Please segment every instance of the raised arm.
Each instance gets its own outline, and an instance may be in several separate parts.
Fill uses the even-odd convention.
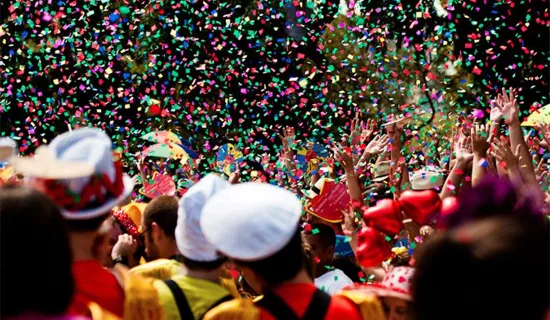
[[[486,159],[487,151],[489,147],[487,128],[483,125],[474,125],[471,130],[471,134],[473,154],[472,175],[472,186],[474,186],[480,182],[484,177],[487,172],[488,163]]]
[[[459,141],[454,144],[454,148],[456,156],[456,160],[453,167],[450,171],[450,173],[446,180],[442,191],[440,195],[441,199],[451,196],[456,195],[460,187],[460,183],[469,164],[473,160],[474,154],[469,150],[471,139],[468,138],[461,134]]]
[[[362,194],[358,179],[354,169],[354,164],[352,156],[349,152],[342,150],[335,149],[335,154],[337,158],[340,162],[346,173],[346,178],[348,190],[351,199],[362,204],[363,200]]]
[[[508,123],[509,127],[510,140],[511,150],[518,150],[519,145],[520,157],[518,166],[525,183],[533,186],[538,184],[536,179],[533,161],[523,135],[518,114],[517,100],[511,87],[508,95],[505,89],[503,89],[503,93],[498,96],[497,101],[503,111],[505,120]]]

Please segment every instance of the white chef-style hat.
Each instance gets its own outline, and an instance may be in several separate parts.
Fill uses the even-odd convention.
[[[213,174],[209,174],[203,178],[189,189],[179,201],[178,216],[177,225],[175,231],[177,246],[181,254],[187,258],[195,261],[204,262],[210,262],[215,261],[220,258],[217,253],[216,248],[208,242],[203,233],[200,222],[201,218],[201,213],[207,201],[213,196],[220,191],[230,187],[229,183],[223,179]]]
[[[256,261],[270,257],[285,247],[297,231],[299,220],[302,210],[301,203],[294,194],[286,190],[270,184],[244,183],[222,190],[211,198],[204,207],[201,218],[201,226],[204,234],[210,243],[214,245],[218,251],[231,258],[244,261]]]

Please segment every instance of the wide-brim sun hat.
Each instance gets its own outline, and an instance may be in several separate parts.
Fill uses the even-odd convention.
[[[16,151],[17,145],[14,140],[8,137],[1,137],[0,140],[0,162],[6,160],[11,157],[16,155]]]
[[[27,181],[52,198],[59,206],[62,214],[66,219],[75,220],[83,220],[95,218],[109,213],[115,206],[126,198],[132,193],[134,184],[131,178],[122,172],[121,156],[113,153],[111,140],[102,130],[93,128],[83,128],[64,133],[58,136],[47,146],[42,146],[38,148],[34,157],[11,157],[10,162],[16,170],[26,176]]]

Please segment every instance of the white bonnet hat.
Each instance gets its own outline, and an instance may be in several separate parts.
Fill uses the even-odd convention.
[[[179,201],[178,218],[175,234],[178,249],[182,255],[189,259],[201,262],[208,262],[217,260],[219,257],[215,247],[208,242],[203,233],[200,225],[201,213],[207,201],[213,196],[220,191],[230,187],[229,183],[223,179],[213,174],[209,174],[203,178],[189,189]]]
[[[225,255],[232,258],[245,261],[257,261],[271,256],[279,251],[288,244],[293,236],[297,232],[299,220],[302,210],[301,204],[297,197],[291,192],[273,185],[262,183],[244,183],[223,190],[209,200],[203,210],[201,221],[202,230],[209,242]]]

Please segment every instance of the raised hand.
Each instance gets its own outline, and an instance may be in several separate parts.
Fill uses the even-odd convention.
[[[363,140],[361,139],[362,133],[362,128],[364,127],[364,123],[361,119],[362,114],[360,113],[362,112],[357,112],[354,119],[351,120],[350,129],[350,144],[353,146],[358,145]]]
[[[290,149],[290,145],[295,143],[295,131],[294,127],[290,126],[283,129],[283,134],[282,136],[279,132],[278,135],[280,139],[281,139],[283,148],[285,151]]]
[[[507,94],[505,88],[502,88],[502,94],[498,95],[496,102],[498,106],[501,110],[506,122],[509,124],[514,123],[519,120],[518,115],[517,101],[514,92],[512,88],[509,89],[509,94]]]
[[[390,139],[389,135],[385,134],[384,135],[378,136],[377,136],[371,141],[369,143],[366,147],[364,153],[368,153],[372,155],[376,155],[380,154],[385,151],[385,148],[387,148]]]
[[[549,175],[548,164],[546,160],[545,159],[541,159],[538,164],[535,170],[535,174],[538,182],[541,184],[543,183],[545,179],[548,179]]]
[[[361,132],[361,143],[366,143],[375,132],[376,130],[376,122],[372,119],[368,119],[366,125],[362,131]]]
[[[485,156],[488,148],[489,148],[488,135],[488,127],[481,125],[472,126],[471,133],[471,137],[473,153],[479,155],[483,157]]]
[[[495,100],[494,102],[493,100],[490,114],[490,118],[491,122],[499,122],[502,118],[504,114],[502,106],[502,104],[497,102],[498,101],[498,97],[496,102]]]
[[[461,134],[459,139],[455,144],[454,148],[457,161],[458,162],[465,164],[467,164],[473,160],[472,146],[471,142],[471,138],[467,137],[462,134]]]
[[[353,172],[354,172],[354,164],[351,152],[346,152],[340,145],[340,148],[334,148],[333,151],[335,154],[335,159],[340,162],[340,163],[346,172],[346,173]]]
[[[506,165],[506,170],[508,171],[517,169],[520,158],[521,145],[517,145],[515,152],[512,151],[508,143],[502,136],[501,139],[495,141],[492,145],[492,150],[491,154],[501,163],[504,162]]]
[[[129,234],[123,234],[119,236],[117,243],[114,246],[112,250],[111,256],[113,260],[119,257],[123,257],[127,258],[132,257],[137,249],[138,245],[137,241]]]
[[[546,145],[545,147],[548,148],[550,147],[550,124],[542,124],[537,128],[542,135],[543,133],[543,138]]]

